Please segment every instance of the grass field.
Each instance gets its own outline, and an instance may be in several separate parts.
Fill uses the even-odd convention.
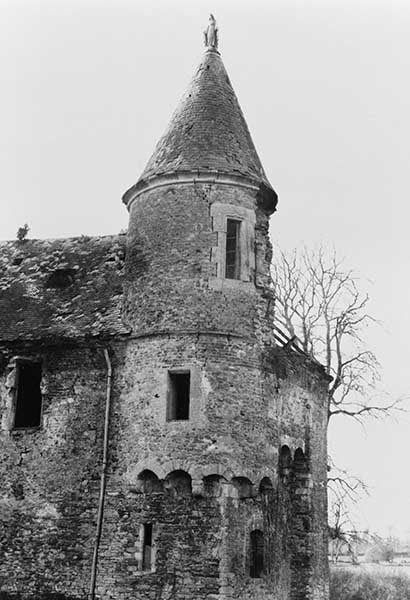
[[[362,565],[364,566],[346,567],[332,567],[330,579],[330,600],[410,600],[410,567],[389,566],[379,565]]]

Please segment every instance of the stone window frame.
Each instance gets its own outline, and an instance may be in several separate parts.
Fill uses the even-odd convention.
[[[44,402],[44,375],[43,362],[41,358],[37,356],[17,355],[12,358],[8,365],[9,373],[6,380],[6,387],[8,390],[8,398],[6,401],[5,411],[3,416],[1,428],[8,431],[13,435],[23,434],[33,432],[37,432],[43,428]],[[40,365],[41,371],[40,388],[41,400],[39,424],[35,426],[19,427],[15,427],[15,421],[17,405],[18,384],[19,376],[19,365],[25,363]]]
[[[226,221],[226,239],[225,262],[225,279],[233,279],[240,280],[241,276],[241,258],[242,253],[241,248],[241,231],[243,224],[243,220],[233,219],[228,217]],[[228,269],[230,273],[228,276]],[[229,254],[229,260],[227,259]]]
[[[141,575],[151,573],[156,571],[156,563],[157,545],[158,529],[157,524],[153,521],[145,521],[140,524],[139,531],[139,549],[136,553],[136,557],[138,565],[138,570]],[[151,568],[147,570],[144,570],[144,555],[144,547],[145,525],[150,524],[152,525],[151,553]]]
[[[248,574],[251,579],[262,579],[265,573],[266,564],[265,546],[266,540],[264,531],[262,527],[257,527],[249,531],[248,550],[249,555],[248,557],[249,565],[249,569]],[[254,556],[257,555],[257,547],[261,540],[262,545],[261,552],[261,564],[255,563],[254,560]],[[254,538],[260,538],[259,542]],[[252,534],[261,534],[257,536]],[[257,571],[253,571],[254,568]],[[255,541],[257,542],[255,546]],[[257,569],[255,568],[260,567]]]
[[[191,394],[192,390],[191,377],[191,369],[184,370],[178,369],[168,369],[167,385],[166,408],[166,418],[167,422],[182,421],[189,421],[191,416]],[[176,403],[177,389],[178,385],[175,376],[179,375],[184,376],[189,375],[189,388],[187,412],[188,416],[184,418],[177,418],[175,413],[177,413],[176,407],[177,401]]]
[[[212,223],[212,229],[217,235],[217,245],[212,248],[211,258],[211,262],[215,264],[216,270],[215,276],[210,279],[210,286],[214,289],[229,289],[236,288],[253,290],[255,286],[254,280],[255,276],[255,235],[256,215],[254,210],[231,204],[216,202],[211,205],[210,212]],[[240,246],[240,277],[237,279],[229,279],[225,277],[226,265],[226,245],[227,223],[228,219],[236,220],[241,222],[239,248]]]
[[[266,546],[267,540],[267,535],[263,516],[260,507],[257,512],[253,514],[247,522],[243,531],[244,538],[243,543],[242,567],[244,576],[254,581],[261,581],[269,572],[269,560]],[[261,577],[251,577],[250,570],[251,572],[251,552],[252,548],[251,543],[251,536],[252,532],[257,530],[261,531],[263,535],[263,568]]]
[[[164,370],[164,376],[163,384],[164,394],[161,394],[161,420],[166,427],[170,428],[174,427],[178,428],[191,427],[198,424],[204,420],[204,395],[202,387],[202,371],[200,367],[191,363],[185,363],[180,365],[169,367]],[[168,391],[169,373],[186,373],[190,372],[190,386],[189,409],[189,419],[179,420],[168,420]]]

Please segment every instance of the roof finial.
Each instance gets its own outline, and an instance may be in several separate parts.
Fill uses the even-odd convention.
[[[205,45],[208,49],[212,49],[217,50],[218,44],[218,30],[214,16],[211,13],[209,19],[209,24],[206,30],[204,31]]]

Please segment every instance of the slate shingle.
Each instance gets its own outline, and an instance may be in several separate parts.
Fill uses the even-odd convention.
[[[0,341],[83,338],[89,336],[125,334],[128,330],[121,320],[122,285],[125,251],[125,235],[36,240],[0,242]],[[57,270],[70,270],[71,284],[62,288],[48,287],[49,278]]]
[[[197,171],[208,171],[244,176],[268,188],[274,193],[262,167],[241,109],[220,56],[218,52],[210,50],[206,52],[189,88],[173,116],[167,130],[158,143],[143,173],[138,181],[124,197],[125,202],[131,190],[137,190],[145,185],[146,181],[156,177],[178,172]]]

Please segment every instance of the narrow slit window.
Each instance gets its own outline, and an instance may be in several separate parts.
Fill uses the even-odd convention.
[[[190,372],[168,372],[168,394],[167,417],[167,421],[184,420],[188,420],[190,411]]]
[[[41,418],[42,398],[40,385],[41,381],[41,366],[39,363],[19,362],[17,364],[16,385],[16,403],[14,424],[14,428],[30,428],[39,427],[41,422]]]
[[[152,523],[145,523],[143,526],[143,537],[142,560],[142,571],[149,571],[152,569],[153,557],[152,549],[153,527]]]
[[[258,578],[262,577],[264,566],[264,538],[262,530],[253,530],[250,535],[250,578]]]
[[[241,221],[232,219],[227,219],[226,246],[225,275],[226,278],[231,279],[240,279],[240,229]]]

